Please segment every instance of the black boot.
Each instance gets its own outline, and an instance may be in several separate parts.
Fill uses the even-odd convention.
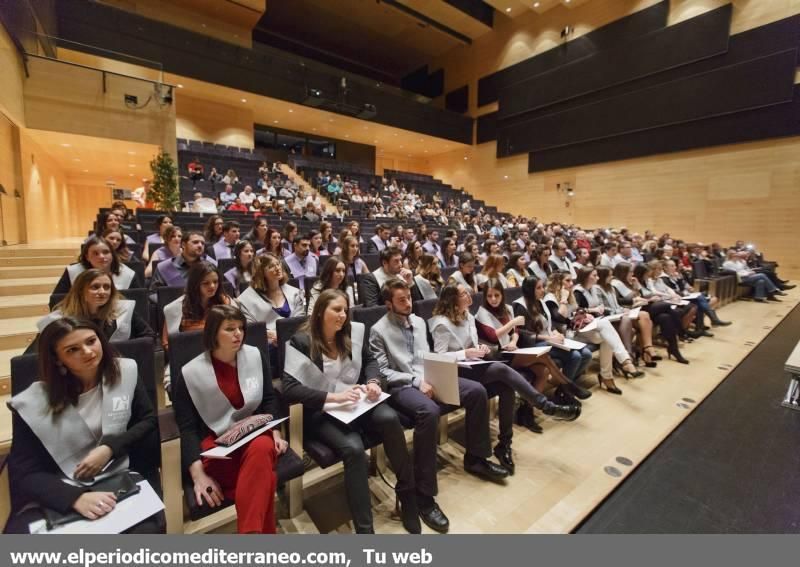
[[[535,433],[543,433],[543,429],[535,420],[533,409],[527,402],[522,402],[519,406],[516,411],[515,423],[526,428]]]
[[[398,512],[405,530],[411,534],[421,534],[421,526],[416,496],[413,490],[396,492],[396,509],[399,508]]]
[[[684,358],[680,352],[677,339],[674,336],[669,338],[668,355],[669,360],[674,357],[676,361],[682,364],[689,364],[689,361]]]
[[[582,408],[578,405],[559,405],[548,401],[542,409],[543,413],[553,417],[557,420],[572,421],[576,420],[581,414]]]
[[[715,310],[709,309],[708,313],[712,323],[712,326],[727,326],[731,325],[731,322],[725,321],[720,320]]]
[[[574,382],[569,382],[565,385],[570,394],[581,400],[588,399],[592,394],[590,391],[583,388]]]

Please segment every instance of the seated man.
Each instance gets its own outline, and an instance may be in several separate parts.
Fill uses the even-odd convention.
[[[387,390],[392,396],[390,402],[398,411],[414,418],[414,463],[418,510],[424,523],[438,532],[446,532],[449,527],[449,520],[439,507],[434,498],[437,493],[436,460],[436,441],[441,405],[434,400],[435,393],[431,385],[425,381],[423,354],[429,352],[425,322],[412,313],[411,290],[405,282],[397,278],[390,278],[382,287],[381,298],[389,311],[371,328],[369,341],[370,349],[378,364],[381,375],[387,382]],[[464,458],[465,471],[489,480],[499,480],[508,476],[509,471],[489,460],[491,448],[486,388],[478,382],[458,377],[461,406],[466,409],[466,454]]]
[[[243,191],[239,193],[239,198],[242,204],[249,207],[255,200],[257,196],[250,185],[246,185]]]
[[[236,193],[234,192],[231,184],[227,184],[223,192],[219,196],[220,201],[226,208],[234,202],[237,197]]]
[[[193,181],[203,180],[205,178],[204,173],[204,167],[200,161],[199,157],[195,156],[193,160],[189,163],[187,167],[189,179]]]
[[[371,237],[367,245],[368,245],[367,252],[372,254],[379,253],[385,249],[389,244],[390,228],[384,224],[380,224],[376,226],[375,236]]]
[[[289,269],[292,278],[297,278],[299,289],[305,289],[305,278],[316,276],[318,260],[316,256],[309,253],[310,247],[310,235],[302,235],[295,238],[292,244],[292,254],[285,257],[285,262]]]
[[[212,256],[218,261],[224,259],[228,259],[233,257],[232,253],[233,249],[240,238],[240,224],[236,221],[227,221],[223,226],[223,236],[213,246],[210,251]]]
[[[368,307],[375,306],[380,304],[380,290],[383,285],[388,279],[396,277],[402,279],[411,288],[415,288],[413,273],[408,269],[403,267],[402,257],[402,253],[398,247],[390,246],[380,252],[381,267],[368,274],[365,275],[361,281],[361,288],[359,290],[363,304]]]
[[[205,238],[201,231],[186,231],[181,238],[181,254],[170,259],[159,262],[156,267],[150,286],[150,291],[155,292],[156,288],[165,286],[172,287],[178,287],[185,286],[190,267],[198,262],[203,261],[216,265],[216,260],[205,255]]]
[[[229,211],[240,212],[248,212],[248,206],[242,203],[240,198],[236,196],[233,203],[228,208]]]

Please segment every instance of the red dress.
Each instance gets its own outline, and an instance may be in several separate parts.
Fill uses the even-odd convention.
[[[218,482],[226,498],[235,501],[237,512],[237,532],[242,533],[276,533],[274,502],[277,480],[274,469],[277,455],[271,432],[267,432],[231,454],[229,460],[201,458],[205,472]],[[237,368],[212,358],[212,364],[216,375],[217,383],[234,408],[239,409],[245,404],[239,383]],[[201,442],[201,449],[205,451],[215,446],[214,440],[217,436],[210,430],[208,434]]]

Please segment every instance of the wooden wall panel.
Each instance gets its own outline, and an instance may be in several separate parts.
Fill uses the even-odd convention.
[[[800,185],[800,136],[784,139],[726,146],[531,174],[527,173],[527,156],[516,156],[497,161],[494,143],[483,144],[467,152],[450,152],[430,159],[430,174],[454,186],[463,187],[477,197],[497,206],[503,211],[536,216],[541,220],[574,223],[584,226],[624,226],[640,232],[646,229],[669,232],[678,237],[706,242],[717,240],[726,245],[740,239],[753,242],[770,257],[781,262],[781,271],[788,276],[800,277],[800,262],[793,239],[785,237],[796,232],[796,219],[800,217],[800,200],[797,196]],[[569,200],[555,185],[569,180],[575,189],[575,196]]]
[[[3,71],[3,86],[0,90],[0,112],[4,114],[13,122],[19,126],[24,126],[23,79],[24,73],[20,56],[7,30],[0,23],[0,67]]]
[[[206,141],[233,146],[250,148],[254,147],[254,128],[253,111],[245,107],[236,107],[187,96],[178,90],[175,102],[176,108],[176,134],[178,138]]]
[[[20,165],[19,140],[19,129],[4,115],[0,113],[0,183],[8,194],[0,196],[3,205],[1,222],[2,228],[2,238],[8,245],[26,242],[24,200],[15,198],[15,192],[19,191],[22,195],[22,183]]]
[[[728,5],[675,25],[654,31],[630,41],[622,37],[611,47],[566,65],[562,65],[501,90],[500,95],[499,120],[507,120],[524,113],[605,89],[727,52],[732,6]]]
[[[791,101],[797,55],[794,49],[695,76],[623,95],[506,127],[500,124],[498,139],[498,156],[504,156],[525,151],[536,151],[706,118]]]

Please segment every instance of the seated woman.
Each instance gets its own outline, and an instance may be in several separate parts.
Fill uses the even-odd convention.
[[[53,321],[65,317],[70,317],[87,320],[95,324],[109,341],[120,341],[144,337],[155,338],[155,334],[146,321],[135,313],[135,301],[124,299],[117,290],[111,277],[106,272],[92,268],[82,273],[64,298],[54,307],[52,312],[37,322],[37,328],[40,333]],[[33,341],[26,350],[26,354],[36,352],[40,334]]]
[[[472,302],[472,295],[466,287],[460,284],[449,284],[443,288],[439,301],[434,308],[432,317],[427,322],[434,342],[433,351],[440,354],[446,354],[458,361],[482,359],[490,353],[490,348],[479,342],[475,319],[468,309]],[[493,451],[502,466],[508,470],[509,474],[514,474],[515,466],[511,449],[516,391],[529,404],[543,408],[547,401],[546,397],[534,389],[526,379],[509,366],[501,362],[496,361],[471,367],[467,377],[480,383],[499,398],[499,431],[498,442]]]
[[[311,230],[309,233],[309,252],[315,256],[318,260],[331,255],[327,247],[328,246],[323,246],[322,237],[320,232],[316,230]]]
[[[776,296],[785,295],[770,279],[765,273],[757,273],[749,268],[744,258],[747,258],[747,252],[740,252],[732,247],[726,254],[726,259],[722,266],[723,269],[736,273],[737,281],[753,288],[753,296],[755,301],[759,302],[763,302],[767,300],[779,302]]]
[[[533,274],[528,267],[528,262],[524,253],[520,252],[515,252],[509,257],[508,266],[506,273],[507,287],[520,287],[525,278]]]
[[[230,283],[234,291],[234,295],[238,296],[242,288],[251,283],[254,270],[255,249],[253,243],[248,240],[240,240],[234,247],[232,254],[234,262],[234,266],[225,272],[223,276],[228,283]]]
[[[530,370],[538,379],[533,385],[533,389],[540,392],[549,375],[553,381],[559,384],[567,384],[568,380],[547,353],[536,357],[532,355],[512,356],[518,348],[517,343],[519,336],[515,328],[524,325],[525,320],[523,316],[514,316],[511,306],[505,303],[504,287],[498,279],[490,279],[484,285],[483,302],[475,318],[479,341],[510,354],[508,359],[512,368]],[[544,405],[537,405],[546,415],[553,415],[558,419],[575,420],[580,414],[580,406],[560,406],[544,400]],[[543,432],[542,428],[535,422],[532,405],[523,398],[517,412],[517,423],[537,433]],[[537,397],[534,402],[543,401]]]
[[[456,238],[445,238],[443,241],[441,246],[440,257],[442,268],[457,268],[459,259],[456,253],[457,246],[456,245]]]
[[[526,323],[519,330],[521,347],[546,346],[551,342],[558,343],[563,342],[564,336],[553,327],[550,310],[544,303],[545,290],[543,281],[534,276],[523,279],[522,296],[512,304],[515,316],[520,315],[524,317]],[[591,392],[581,387],[576,383],[591,361],[592,354],[588,347],[566,350],[554,348],[549,353],[551,358],[561,365],[563,373],[570,381],[566,388],[569,393],[580,399],[586,399],[591,397]]]
[[[234,500],[237,512],[237,532],[272,534],[276,532],[274,503],[277,480],[274,463],[289,447],[277,428],[264,433],[229,455],[230,459],[210,459],[202,457],[200,453],[215,447],[215,439],[225,433],[237,422],[252,416],[268,414],[277,419],[280,410],[267,369],[267,363],[259,349],[245,344],[246,320],[240,310],[233,306],[217,305],[209,309],[203,335],[204,352],[182,368],[182,379],[174,380],[172,396],[176,419],[181,435],[181,457],[183,469],[188,471],[193,483],[195,501],[199,507],[204,503],[214,509],[226,499]]]
[[[205,326],[207,316],[211,308],[217,305],[229,305],[234,301],[223,291],[215,265],[201,261],[193,265],[188,271],[185,294],[164,307],[164,324],[162,334],[162,344],[165,350],[168,348],[169,335],[185,331],[202,330]]]
[[[265,246],[258,251],[258,255],[268,254],[272,254],[280,258],[283,258],[283,249],[281,245],[281,239],[282,239],[280,231],[274,228],[268,228],[265,239]]]
[[[174,224],[172,217],[168,215],[160,215],[155,222],[156,232],[147,236],[143,247],[142,258],[146,261],[148,260],[150,255],[149,250],[149,244],[162,244],[166,242],[165,235],[165,231]]]
[[[576,330],[575,338],[580,341],[600,345],[600,372],[598,379],[599,386],[614,394],[621,395],[622,391],[615,385],[612,374],[614,368],[618,368],[626,378],[637,378],[645,375],[633,365],[631,354],[626,349],[615,329],[608,320],[600,318],[595,321],[593,315],[587,314],[585,318],[586,322],[595,324],[596,328],[590,331]],[[565,330],[570,328],[574,317],[578,309],[578,304],[573,292],[574,281],[568,272],[556,272],[549,278],[544,301],[550,311],[552,320],[555,325],[563,325]],[[605,308],[600,305],[594,305],[595,308]]]
[[[181,253],[182,245],[182,238],[183,234],[180,227],[174,225],[165,230],[164,237],[165,241],[165,245],[155,250],[152,255],[144,273],[146,278],[152,277],[155,265],[159,262],[167,260],[177,256]]]
[[[123,235],[126,245],[134,245],[135,243],[134,239],[124,233],[125,229],[122,224],[123,218],[118,214],[113,211],[108,211],[99,216],[94,236],[102,235],[105,231],[109,230],[120,231]]]
[[[156,414],[139,376],[135,360],[114,357],[114,351],[101,331],[91,322],[65,316],[50,323],[41,334],[38,345],[40,380],[12,398],[8,404],[12,411],[14,437],[9,460],[10,489],[14,497],[14,511],[6,528],[7,533],[28,533],[30,523],[42,518],[41,506],[65,515],[76,512],[88,520],[95,520],[113,512],[117,502],[114,492],[93,491],[91,483],[102,472],[138,471],[158,493],[160,486],[157,462],[150,453],[158,446]],[[163,525],[163,514],[157,514],[131,527],[126,533],[158,533]],[[129,403],[111,404],[116,399],[129,400]],[[81,482],[68,484],[65,480]]]
[[[551,255],[551,250],[550,246],[540,245],[535,248],[535,254],[530,264],[530,270],[535,277],[545,283],[552,273],[552,268],[549,262],[549,259]]]
[[[712,333],[708,332],[703,324],[704,314],[700,309],[700,304],[696,301],[683,300],[682,295],[667,285],[663,279],[663,264],[671,260],[664,260],[660,261],[651,261],[646,264],[646,288],[662,299],[676,305],[675,309],[681,316],[684,330],[688,331],[690,325],[695,324],[695,332],[688,333],[690,337],[696,338],[704,336],[713,337]],[[704,297],[703,303],[708,304]],[[636,277],[636,268],[633,273]]]
[[[631,263],[626,262],[619,262],[614,268],[611,283],[620,305],[634,308],[639,307],[644,311],[648,312],[652,321],[659,326],[661,336],[668,342],[668,357],[675,357],[677,361],[683,364],[690,363],[681,354],[678,345],[678,335],[681,324],[680,319],[672,314],[671,304],[661,301],[651,301],[642,297],[640,290],[641,286],[634,276]]]
[[[381,403],[349,424],[345,424],[323,412],[323,404],[354,402],[364,395],[369,400],[377,400],[381,393],[379,368],[370,351],[363,324],[350,321],[347,295],[340,290],[327,289],[320,294],[306,323],[287,345],[283,376],[284,399],[289,403],[301,403],[304,408],[304,435],[316,437],[331,448],[343,461],[347,498],[356,533],[374,533],[368,477],[368,464],[361,434],[367,432],[379,433],[388,458],[397,477],[395,491],[401,506],[401,515],[404,528],[410,533],[421,533],[421,528],[416,501],[413,467],[406,444],[404,432],[397,415],[387,403]]]
[[[322,244],[321,246],[328,250],[331,250],[331,246],[336,244],[338,242],[337,238],[333,234],[333,227],[331,223],[327,221],[321,221],[319,229],[322,239]]]
[[[417,270],[419,266],[420,260],[425,251],[420,241],[416,240],[407,245],[403,257],[403,267],[413,272]],[[437,257],[437,264],[439,261]]]
[[[475,272],[475,260],[472,254],[468,252],[463,252],[459,257],[459,270],[453,273],[449,278],[448,285],[452,283],[462,285],[473,294],[477,293],[478,289]]]
[[[139,259],[135,255],[131,250],[127,244],[124,244],[124,237],[121,231],[117,230],[107,229],[102,236],[116,254],[121,263],[127,264],[140,263]]]
[[[142,288],[143,284],[137,274],[129,267],[121,263],[109,244],[102,237],[92,236],[82,246],[78,262],[67,266],[53,291],[55,294],[68,292],[78,276],[86,270],[93,268],[109,273],[113,280],[117,289]]]
[[[347,270],[346,276],[354,281],[357,275],[370,273],[365,261],[360,256],[360,246],[356,238],[352,236],[347,236],[339,241],[341,251],[339,256],[346,266]]]
[[[299,289],[287,284],[288,276],[281,259],[271,254],[264,254],[257,259],[251,284],[238,298],[242,309],[249,321],[266,323],[268,347],[271,359],[272,367],[277,368],[277,344],[276,321],[280,318],[295,317],[305,315],[305,309],[302,293]]]
[[[505,258],[499,254],[491,254],[486,259],[483,267],[480,273],[475,276],[476,283],[479,288],[490,279],[496,279],[500,281],[506,289],[508,287],[508,281],[502,273],[505,267]]]
[[[662,269],[661,280],[662,284],[668,287],[681,296],[691,294],[694,290],[684,278],[674,261],[670,259],[663,262]],[[715,296],[708,296],[702,292],[697,298],[689,300],[696,303],[698,308],[698,321],[695,326],[699,329],[705,330],[704,317],[708,316],[713,326],[728,326],[732,322],[720,320],[715,310],[719,302]]]
[[[293,252],[293,243],[298,234],[298,225],[289,220],[283,227],[281,244],[283,256],[290,256]]]
[[[428,254],[423,254],[420,259],[414,279],[416,285],[412,288],[412,295],[418,295],[417,299],[438,299],[444,284],[441,274],[440,263],[435,256]]]
[[[252,242],[254,249],[259,249],[265,247],[267,243],[268,221],[264,218],[256,217],[250,230],[242,239]]]
[[[346,276],[346,267],[343,261],[337,256],[330,256],[324,263],[319,279],[315,282],[310,291],[307,312],[311,313],[316,302],[323,291],[327,289],[338,289],[346,294],[348,298],[349,307],[355,306],[355,298],[353,285],[348,282]]]
[[[208,219],[204,228],[205,244],[207,248],[211,248],[215,244],[222,238],[224,224],[225,222],[221,215],[213,214]]]
[[[662,357],[657,355],[653,346],[653,324],[648,311],[640,309],[635,320],[626,315],[613,323],[628,352],[634,352],[633,343],[633,332],[636,328],[641,356],[647,368],[655,368]],[[612,272],[608,267],[600,266],[595,269],[597,277],[590,277],[592,272],[584,273],[585,270],[591,270],[591,267],[585,268],[578,272],[579,279],[578,281],[585,291],[599,298],[605,309],[605,315],[624,315],[630,313],[629,309],[620,305],[617,299],[617,295],[611,284]],[[583,307],[582,298],[584,293],[575,292],[579,304]],[[585,298],[587,307],[590,300]]]
[[[482,251],[480,257],[481,265],[485,266],[487,260],[489,256],[496,254],[501,254],[500,246],[496,240],[492,238],[488,238],[483,242]]]
[[[696,307],[690,304],[686,305],[680,305],[680,298],[675,298],[671,290],[667,289],[662,293],[655,289],[653,275],[653,271],[656,267],[660,274],[660,261],[654,260],[648,263],[637,264],[633,269],[634,278],[640,285],[639,293],[641,297],[651,302],[664,302],[670,305],[670,313],[677,322],[679,339],[683,341],[691,342],[700,335],[689,330],[695,317]]]

